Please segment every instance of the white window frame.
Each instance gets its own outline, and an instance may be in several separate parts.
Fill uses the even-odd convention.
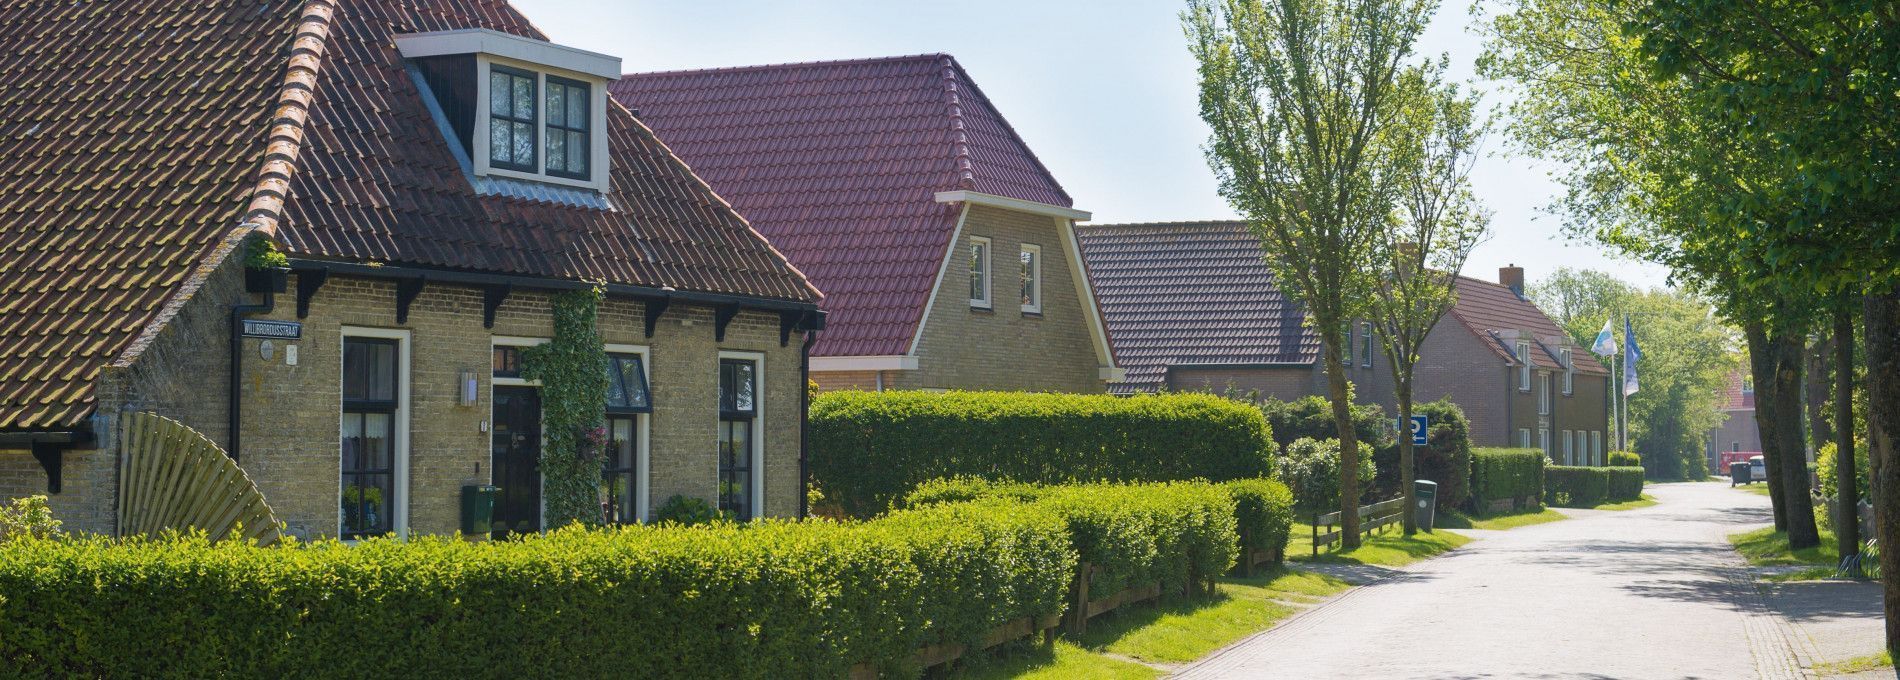
[[[1372,344],[1373,334],[1373,323],[1363,320],[1360,324],[1360,360],[1362,368],[1371,368],[1373,364],[1373,348]]]
[[[1560,441],[1562,449],[1562,455],[1566,465],[1576,465],[1576,452],[1573,446],[1572,430],[1560,430]]]
[[[1549,415],[1551,411],[1550,376],[1549,371],[1538,371],[1537,376],[1539,415]]]
[[[652,412],[633,414],[636,432],[635,498],[637,522],[644,523],[650,521],[650,459],[651,455],[650,440]],[[639,355],[643,377],[647,384],[649,404],[654,406],[651,371],[651,352],[649,346],[608,343],[604,345],[605,353],[612,354]],[[615,414],[623,417],[630,414]]]
[[[341,435],[343,424],[342,395],[344,372],[342,349],[345,340],[351,338],[390,339],[397,341],[397,387],[394,428],[395,440],[392,452],[394,462],[392,512],[391,528],[399,538],[406,539],[409,535],[410,492],[409,488],[411,435],[410,428],[411,392],[412,332],[406,329],[342,326],[338,338],[338,359],[336,381],[339,397],[338,417],[336,428],[338,439],[335,482],[336,500],[331,507],[339,509],[335,527],[336,535],[342,534]]]
[[[609,192],[611,160],[606,117],[608,82],[595,76],[541,64],[482,53],[477,53],[475,117],[471,139],[470,157],[476,176],[496,176],[590,189],[603,193]],[[526,172],[490,166],[489,141],[490,72],[494,64],[535,74],[536,87],[536,162],[539,172]],[[589,173],[592,179],[582,180],[546,174],[547,153],[546,81],[549,75],[588,84],[590,97],[589,144]]]
[[[1591,431],[1593,455],[1593,460],[1600,464],[1604,462],[1604,454],[1602,446],[1602,431]]]
[[[1548,428],[1540,427],[1537,430],[1537,436],[1538,446],[1549,459],[1552,453],[1552,443],[1550,439],[1550,432]]]
[[[1531,430],[1530,428],[1518,428],[1518,438],[1520,448],[1531,448],[1533,445]]]
[[[993,267],[992,263],[993,247],[991,238],[979,236],[971,236],[966,256],[974,261],[967,272],[971,278],[982,276],[981,298],[972,297],[969,302],[972,308],[988,310],[993,308]],[[973,252],[978,246],[982,249],[980,256]],[[972,291],[976,290],[973,284]]]
[[[1574,393],[1574,378],[1575,372],[1573,355],[1571,348],[1563,348],[1560,352],[1564,370],[1562,385],[1562,392],[1564,396],[1572,396]]]
[[[1022,270],[1023,275],[1028,278],[1028,285],[1031,301],[1022,305],[1022,313],[1029,314],[1042,314],[1043,298],[1042,273],[1042,251],[1039,245],[1021,243],[1021,254],[1030,256],[1030,264]]]
[[[755,367],[754,384],[754,410],[752,422],[752,452],[750,490],[752,497],[751,508],[752,516],[744,519],[756,519],[765,516],[765,457],[766,379],[766,358],[763,353],[744,351],[722,351],[717,354],[719,359],[735,359],[752,361]],[[719,477],[719,461],[716,453],[712,457],[712,477],[715,481],[715,506],[717,503],[717,481]],[[716,370],[713,376],[716,385],[719,378]],[[715,420],[719,417],[715,405]]]
[[[1519,371],[1519,391],[1527,392],[1531,390],[1531,380],[1532,364],[1530,358],[1530,343],[1523,341],[1516,342],[1517,358],[1520,364]]]

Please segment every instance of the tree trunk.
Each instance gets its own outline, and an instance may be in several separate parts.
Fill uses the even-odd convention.
[[[1802,383],[1803,353],[1807,345],[1800,334],[1778,332],[1772,340],[1775,366],[1773,392],[1768,396],[1775,404],[1777,447],[1780,451],[1788,540],[1792,550],[1818,546],[1820,542],[1811,497],[1811,476],[1808,470],[1800,393]]]
[[[1353,549],[1360,545],[1358,506],[1361,494],[1358,477],[1359,461],[1359,447],[1351,416],[1350,394],[1340,353],[1336,346],[1327,349],[1326,354],[1329,394],[1338,434],[1340,453],[1340,520],[1342,549]]]
[[[1837,516],[1834,521],[1838,552],[1849,576],[1860,577],[1857,557],[1860,548],[1856,453],[1854,449],[1852,408],[1853,381],[1854,323],[1851,315],[1845,308],[1835,311],[1833,347],[1835,422],[1841,424],[1833,431],[1836,448]]]
[[[1416,477],[1414,444],[1410,429],[1410,424],[1413,414],[1411,387],[1407,384],[1400,387],[1396,396],[1398,404],[1399,464],[1401,471],[1401,493],[1404,499],[1404,511],[1402,515],[1403,535],[1412,536],[1418,529],[1416,520],[1417,500],[1415,496]]]
[[[1894,656],[1900,657],[1900,549],[1900,537],[1895,520],[1900,518],[1900,496],[1891,492],[1900,488],[1900,465],[1895,465],[1896,446],[1900,444],[1900,287],[1864,298],[1864,332],[1866,340],[1869,440],[1875,477],[1871,480],[1883,583],[1887,647]]]
[[[1773,388],[1774,362],[1773,353],[1764,326],[1758,322],[1752,322],[1744,326],[1744,333],[1748,347],[1750,369],[1756,389],[1756,404],[1755,417],[1764,460],[1767,484],[1770,494],[1774,528],[1778,531],[1786,531],[1788,526],[1786,509],[1787,505],[1784,497],[1778,444],[1775,435],[1777,421],[1773,414],[1776,405],[1769,396]]]
[[[1837,330],[1832,337],[1824,335],[1815,337],[1805,357],[1805,381],[1804,390],[1806,419],[1811,449],[1818,450],[1824,443],[1834,438],[1827,420],[1827,404],[1831,389],[1829,377],[1839,340]]]

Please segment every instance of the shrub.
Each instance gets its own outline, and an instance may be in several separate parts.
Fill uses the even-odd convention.
[[[1621,501],[1636,500],[1641,498],[1645,480],[1645,470],[1639,466],[1612,466],[1601,469],[1607,470],[1609,476],[1608,485],[1608,498],[1612,501]]]
[[[1819,478],[1821,492],[1824,497],[1835,498],[1838,490],[1838,449],[1836,443],[1830,441],[1820,447],[1816,455],[1816,473]],[[1864,442],[1857,440],[1855,445],[1856,483],[1857,499],[1868,499],[1870,462],[1869,450]]]
[[[1429,417],[1428,445],[1415,448],[1415,467],[1418,479],[1437,482],[1437,502],[1445,507],[1463,507],[1468,499],[1471,474],[1471,447],[1468,422],[1461,408],[1447,398],[1414,406],[1415,413]],[[1396,470],[1397,454],[1394,445],[1393,463]]]
[[[27,537],[46,537],[60,534],[61,522],[55,518],[47,504],[48,498],[44,495],[33,495],[15,499],[9,504],[0,507],[0,542]]]
[[[1612,451],[1608,453],[1608,461],[1609,466],[1626,467],[1632,466],[1637,467],[1642,467],[1642,460],[1640,455],[1634,452],[1624,451]]]
[[[717,521],[729,521],[733,518],[729,513],[717,510],[705,500],[697,497],[678,495],[670,496],[655,512],[653,520],[657,523],[675,523],[688,526],[709,523]]]
[[[25,538],[0,545],[0,668],[47,669],[82,677],[355,677],[367,675],[495,677],[842,677],[854,662],[869,661],[891,674],[915,674],[910,655],[922,645],[943,641],[973,642],[977,633],[1011,619],[1060,613],[1076,562],[1062,518],[1035,508],[993,501],[908,511],[865,523],[763,521],[751,525],[639,526],[594,530],[572,527],[515,541],[475,542],[439,537],[261,548],[195,537],[145,540]]]
[[[1498,501],[1510,500],[1513,508],[1523,509],[1539,502],[1543,495],[1543,473],[1546,463],[1545,455],[1538,449],[1488,448],[1477,448],[1472,450],[1472,475],[1470,503],[1474,510],[1485,513]]]
[[[1241,558],[1245,559],[1254,550],[1274,551],[1284,557],[1284,550],[1289,538],[1293,516],[1293,497],[1287,486],[1279,481],[1267,479],[1230,480],[1223,484],[1236,501],[1235,517]]]
[[[1610,475],[1607,468],[1598,467],[1564,466],[1544,466],[1544,500],[1546,504],[1567,507],[1592,507],[1603,502],[1609,497]]]
[[[1289,401],[1245,395],[1249,400],[1254,401],[1266,420],[1276,443],[1282,448],[1301,438],[1320,440],[1339,438],[1330,400],[1321,396],[1313,395]],[[1354,430],[1360,441],[1375,449],[1388,445],[1392,438],[1391,428],[1386,424],[1388,415],[1377,404],[1355,404],[1351,409]]]
[[[1264,419],[1252,406],[1206,394],[1170,394],[1129,397],[999,392],[843,391],[823,394],[813,403],[810,424],[810,471],[814,485],[854,517],[880,513],[916,485],[927,480],[962,475],[1040,483],[1115,481],[1222,480],[1266,476],[1274,448]]]
[[[1301,517],[1338,510],[1340,503],[1340,452],[1337,440],[1300,439],[1291,443],[1277,462],[1277,477],[1288,486],[1294,499],[1294,507]],[[1363,489],[1370,486],[1375,475],[1373,463],[1370,456],[1361,456],[1358,477]]]

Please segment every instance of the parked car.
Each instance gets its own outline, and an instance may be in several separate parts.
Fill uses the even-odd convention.
[[[1765,481],[1767,476],[1764,458],[1761,456],[1752,456],[1748,461],[1751,472],[1751,479],[1754,481]]]

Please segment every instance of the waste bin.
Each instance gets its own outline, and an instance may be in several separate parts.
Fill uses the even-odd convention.
[[[1437,483],[1429,480],[1415,480],[1414,494],[1416,499],[1415,520],[1418,528],[1431,533],[1435,516],[1435,501],[1437,489]]]
[[[462,513],[461,530],[464,536],[486,536],[492,532],[494,508],[500,490],[498,486],[486,485],[465,485],[462,489]]]
[[[1751,484],[1753,482],[1751,464],[1747,461],[1743,460],[1729,463],[1729,471],[1731,479],[1731,486]]]

